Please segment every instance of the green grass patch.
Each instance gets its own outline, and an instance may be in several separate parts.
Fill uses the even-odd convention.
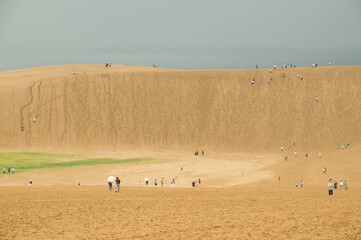
[[[15,172],[23,172],[31,170],[49,169],[56,168],[64,168],[86,166],[113,164],[136,163],[140,162],[153,161],[157,159],[151,158],[135,158],[127,159],[105,158],[85,158],[81,155],[59,154],[38,153],[14,152],[2,152],[0,155],[0,168],[2,174],[2,168],[15,168]]]

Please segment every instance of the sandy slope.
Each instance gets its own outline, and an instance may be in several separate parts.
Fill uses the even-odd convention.
[[[247,70],[216,70],[188,71],[170,70],[125,66],[114,66],[110,69],[99,65],[72,65],[34,68],[0,73],[0,148],[59,151],[105,151],[147,149],[153,150],[158,149],[193,150],[198,147],[213,151],[250,151],[261,152],[278,150],[281,144],[289,148],[295,140],[300,150],[311,151],[334,149],[337,143],[359,144],[361,133],[360,95],[361,91],[360,85],[361,67],[334,67],[279,69],[270,73],[269,69]],[[36,125],[32,123],[32,117],[37,117]],[[257,79],[255,85],[250,85],[253,78]],[[303,80],[297,79],[297,74],[303,75]],[[272,83],[267,85],[267,80],[272,77]],[[20,131],[22,125],[26,131]],[[319,103],[314,103],[317,96]],[[73,70],[79,74],[72,75]]]

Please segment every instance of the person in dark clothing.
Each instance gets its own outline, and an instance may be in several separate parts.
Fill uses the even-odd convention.
[[[202,150],[202,156],[204,156],[204,150]]]
[[[195,187],[195,182],[193,180],[192,185],[192,187]]]
[[[116,179],[116,191],[114,192],[119,192],[120,190],[120,182],[121,182],[118,176]]]
[[[10,173],[10,168],[8,168],[8,173]]]
[[[200,187],[201,182],[200,177],[198,181],[199,185]]]

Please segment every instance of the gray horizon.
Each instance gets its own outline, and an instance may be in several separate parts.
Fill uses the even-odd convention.
[[[204,0],[192,1],[186,0],[181,2],[160,0],[118,1],[51,1],[37,0],[33,1],[3,0],[0,4],[0,71],[39,66],[73,64],[102,64],[106,63],[150,66],[155,62],[159,67],[181,69],[209,69],[254,68],[257,63],[261,67],[270,67],[274,64],[292,63],[298,66],[309,66],[313,63],[327,66],[329,61],[333,65],[361,65],[361,1],[355,0],[344,1],[334,0],[304,0],[300,2],[277,0],[238,1],[234,0],[222,1]]]

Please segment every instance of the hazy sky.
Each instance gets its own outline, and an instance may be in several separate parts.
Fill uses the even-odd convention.
[[[10,69],[43,65],[83,63],[100,63],[111,62],[115,64],[150,65],[156,62],[160,67],[177,68],[242,68],[253,67],[255,63],[265,66],[272,64],[291,63],[302,65],[309,65],[313,62],[325,63],[332,60],[337,65],[361,65],[361,0],[220,0],[216,1],[210,0],[154,0],[104,1],[92,0],[60,1],[34,0],[30,1],[0,0],[0,71]]]

